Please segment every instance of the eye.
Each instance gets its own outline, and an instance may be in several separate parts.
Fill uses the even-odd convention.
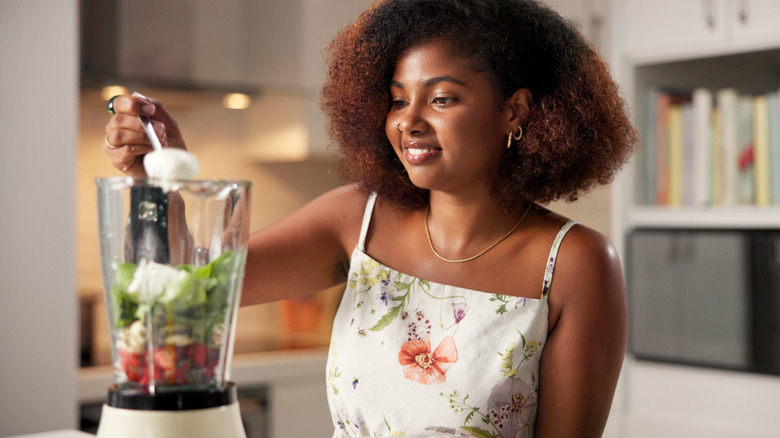
[[[456,102],[457,98],[453,97],[437,96],[439,97],[434,97],[431,102],[432,104],[441,106],[451,104]]]
[[[409,103],[402,99],[394,98],[391,103],[391,109],[399,109],[404,107],[408,105],[408,104]]]

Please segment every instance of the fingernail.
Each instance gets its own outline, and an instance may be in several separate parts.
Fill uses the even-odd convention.
[[[142,110],[145,114],[150,116],[154,114],[155,110],[155,106],[151,102],[149,98],[142,94],[138,92],[134,92],[131,94],[135,97],[145,101],[149,103],[142,106]]]
[[[160,135],[164,134],[165,130],[165,126],[163,123],[159,122],[153,122],[153,126],[155,131],[158,135]]]

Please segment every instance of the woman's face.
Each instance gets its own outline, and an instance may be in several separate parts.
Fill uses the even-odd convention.
[[[407,171],[412,183],[421,188],[456,193],[486,190],[486,183],[506,149],[507,131],[518,129],[517,110],[510,104],[512,98],[501,104],[487,73],[474,71],[469,60],[455,56],[449,45],[439,39],[415,45],[399,56],[390,87],[392,103],[386,122],[386,134],[396,153]]]

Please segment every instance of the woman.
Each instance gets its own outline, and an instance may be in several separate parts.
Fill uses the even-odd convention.
[[[329,48],[329,70],[323,92],[323,106],[330,117],[330,132],[341,151],[340,169],[348,185],[325,194],[280,223],[252,235],[246,271],[243,305],[297,296],[348,282],[334,325],[328,368],[328,393],[336,436],[414,435],[578,437],[599,436],[605,425],[624,355],[626,315],[623,279],[616,253],[604,236],[538,206],[560,198],[572,200],[595,184],[609,182],[635,145],[635,134],[605,64],[568,22],[533,0],[387,0],[372,7],[338,35]],[[130,176],[144,176],[140,157],[151,150],[135,114],[152,115],[159,136],[170,147],[186,147],[176,124],[159,102],[138,95],[117,97],[104,148],[115,166]]]

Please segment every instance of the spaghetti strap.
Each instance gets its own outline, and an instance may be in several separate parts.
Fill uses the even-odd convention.
[[[366,205],[363,219],[357,248],[362,252],[365,252],[365,241],[371,218],[376,198],[376,193],[372,193],[369,197]]]
[[[558,252],[560,245],[563,239],[572,226],[576,224],[576,222],[570,219],[559,231],[552,245],[549,256],[547,260],[547,264],[544,276],[542,294],[542,298],[546,298],[548,295],[552,280]]]

